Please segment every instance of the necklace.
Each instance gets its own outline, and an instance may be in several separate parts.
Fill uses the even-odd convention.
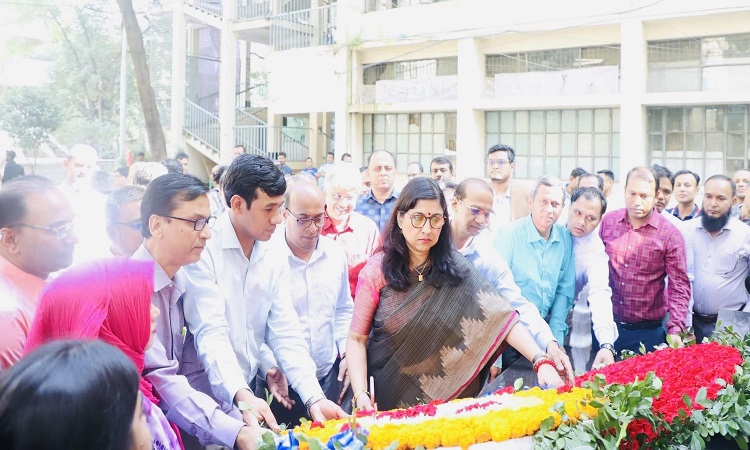
[[[424,274],[431,266],[429,258],[425,263],[421,265],[421,269],[420,271],[418,266],[415,266],[413,270],[418,276],[418,281],[421,282],[424,280]]]

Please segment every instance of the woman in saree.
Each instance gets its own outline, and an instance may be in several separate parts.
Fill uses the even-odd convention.
[[[533,361],[540,386],[561,386],[563,382],[549,357],[541,351],[510,305],[469,261],[453,249],[450,239],[447,204],[437,183],[428,178],[414,178],[403,189],[382,234],[383,249],[371,257],[360,273],[346,352],[353,395],[352,403],[359,408],[372,409],[367,380],[369,375],[373,377],[378,408],[382,410],[410,406],[423,401],[473,396],[478,394],[491,365],[507,343],[518,349],[523,356]]]
[[[160,311],[150,303],[153,290],[153,262],[113,258],[86,264],[66,271],[46,287],[42,294],[24,351],[27,354],[49,341],[64,339],[99,339],[117,348],[131,360],[140,375],[143,371],[145,351],[149,348],[156,330],[156,320]],[[149,382],[141,375],[139,385],[148,427],[152,436],[152,448],[176,450],[183,449],[177,429],[167,421],[163,413],[158,407],[158,401]]]

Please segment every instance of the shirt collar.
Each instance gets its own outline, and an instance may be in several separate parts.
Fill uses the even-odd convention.
[[[559,240],[559,226],[554,223],[550,232],[550,236],[548,240],[544,239],[536,228],[533,222],[531,215],[523,220],[525,220],[524,226],[526,231],[527,241],[531,243],[539,241],[548,242],[554,242]]]
[[[238,249],[242,250],[242,247],[240,243],[235,230],[231,222],[229,211],[227,211],[221,214],[217,220],[219,234],[212,239],[216,239],[218,236],[221,240],[221,246],[222,250],[227,249]]]
[[[347,221],[343,230],[342,231],[338,231],[335,225],[328,215],[326,216],[325,223],[321,231],[321,235],[333,234],[337,235],[349,232],[353,232],[352,224],[354,217],[355,211],[352,210]]]
[[[175,273],[174,277],[170,279],[162,267],[154,258],[144,244],[141,244],[137,251],[133,254],[132,258],[137,260],[152,261],[154,262],[154,294],[169,286],[173,285],[176,291],[181,295],[185,293],[185,283],[183,277],[183,268],[181,268]]]
[[[397,193],[395,188],[391,189],[391,194],[387,197],[383,203],[384,204],[390,200],[392,199],[396,199],[397,197]],[[377,199],[374,196],[372,189],[371,189],[366,192],[365,197],[367,200],[371,199],[379,203]]]
[[[645,225],[648,225],[658,230],[663,222],[659,219],[667,219],[660,217],[663,213],[658,213],[655,207],[654,207],[651,212]],[[628,209],[624,208],[613,212],[610,214],[617,214],[621,215],[615,219],[619,222],[626,222],[632,229],[632,226],[628,219],[628,215],[627,210]]]

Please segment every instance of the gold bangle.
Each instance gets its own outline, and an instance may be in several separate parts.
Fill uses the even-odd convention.
[[[363,394],[367,394],[369,398],[370,394],[366,389],[362,389],[352,397],[351,404],[352,402],[352,409],[355,409],[356,407],[356,402],[360,395],[361,396]]]

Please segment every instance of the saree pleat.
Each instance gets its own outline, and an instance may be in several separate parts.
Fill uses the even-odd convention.
[[[481,373],[494,361],[505,338],[517,320],[517,314],[510,305],[469,261],[455,252],[458,272],[462,274],[460,283],[456,286],[443,285],[438,288],[427,282],[418,282],[416,276],[412,277],[410,287],[403,293],[386,286],[382,289],[368,344],[368,373],[375,378],[376,401],[380,410],[408,406],[437,399],[451,399],[461,394],[476,395],[482,386],[477,380]]]

